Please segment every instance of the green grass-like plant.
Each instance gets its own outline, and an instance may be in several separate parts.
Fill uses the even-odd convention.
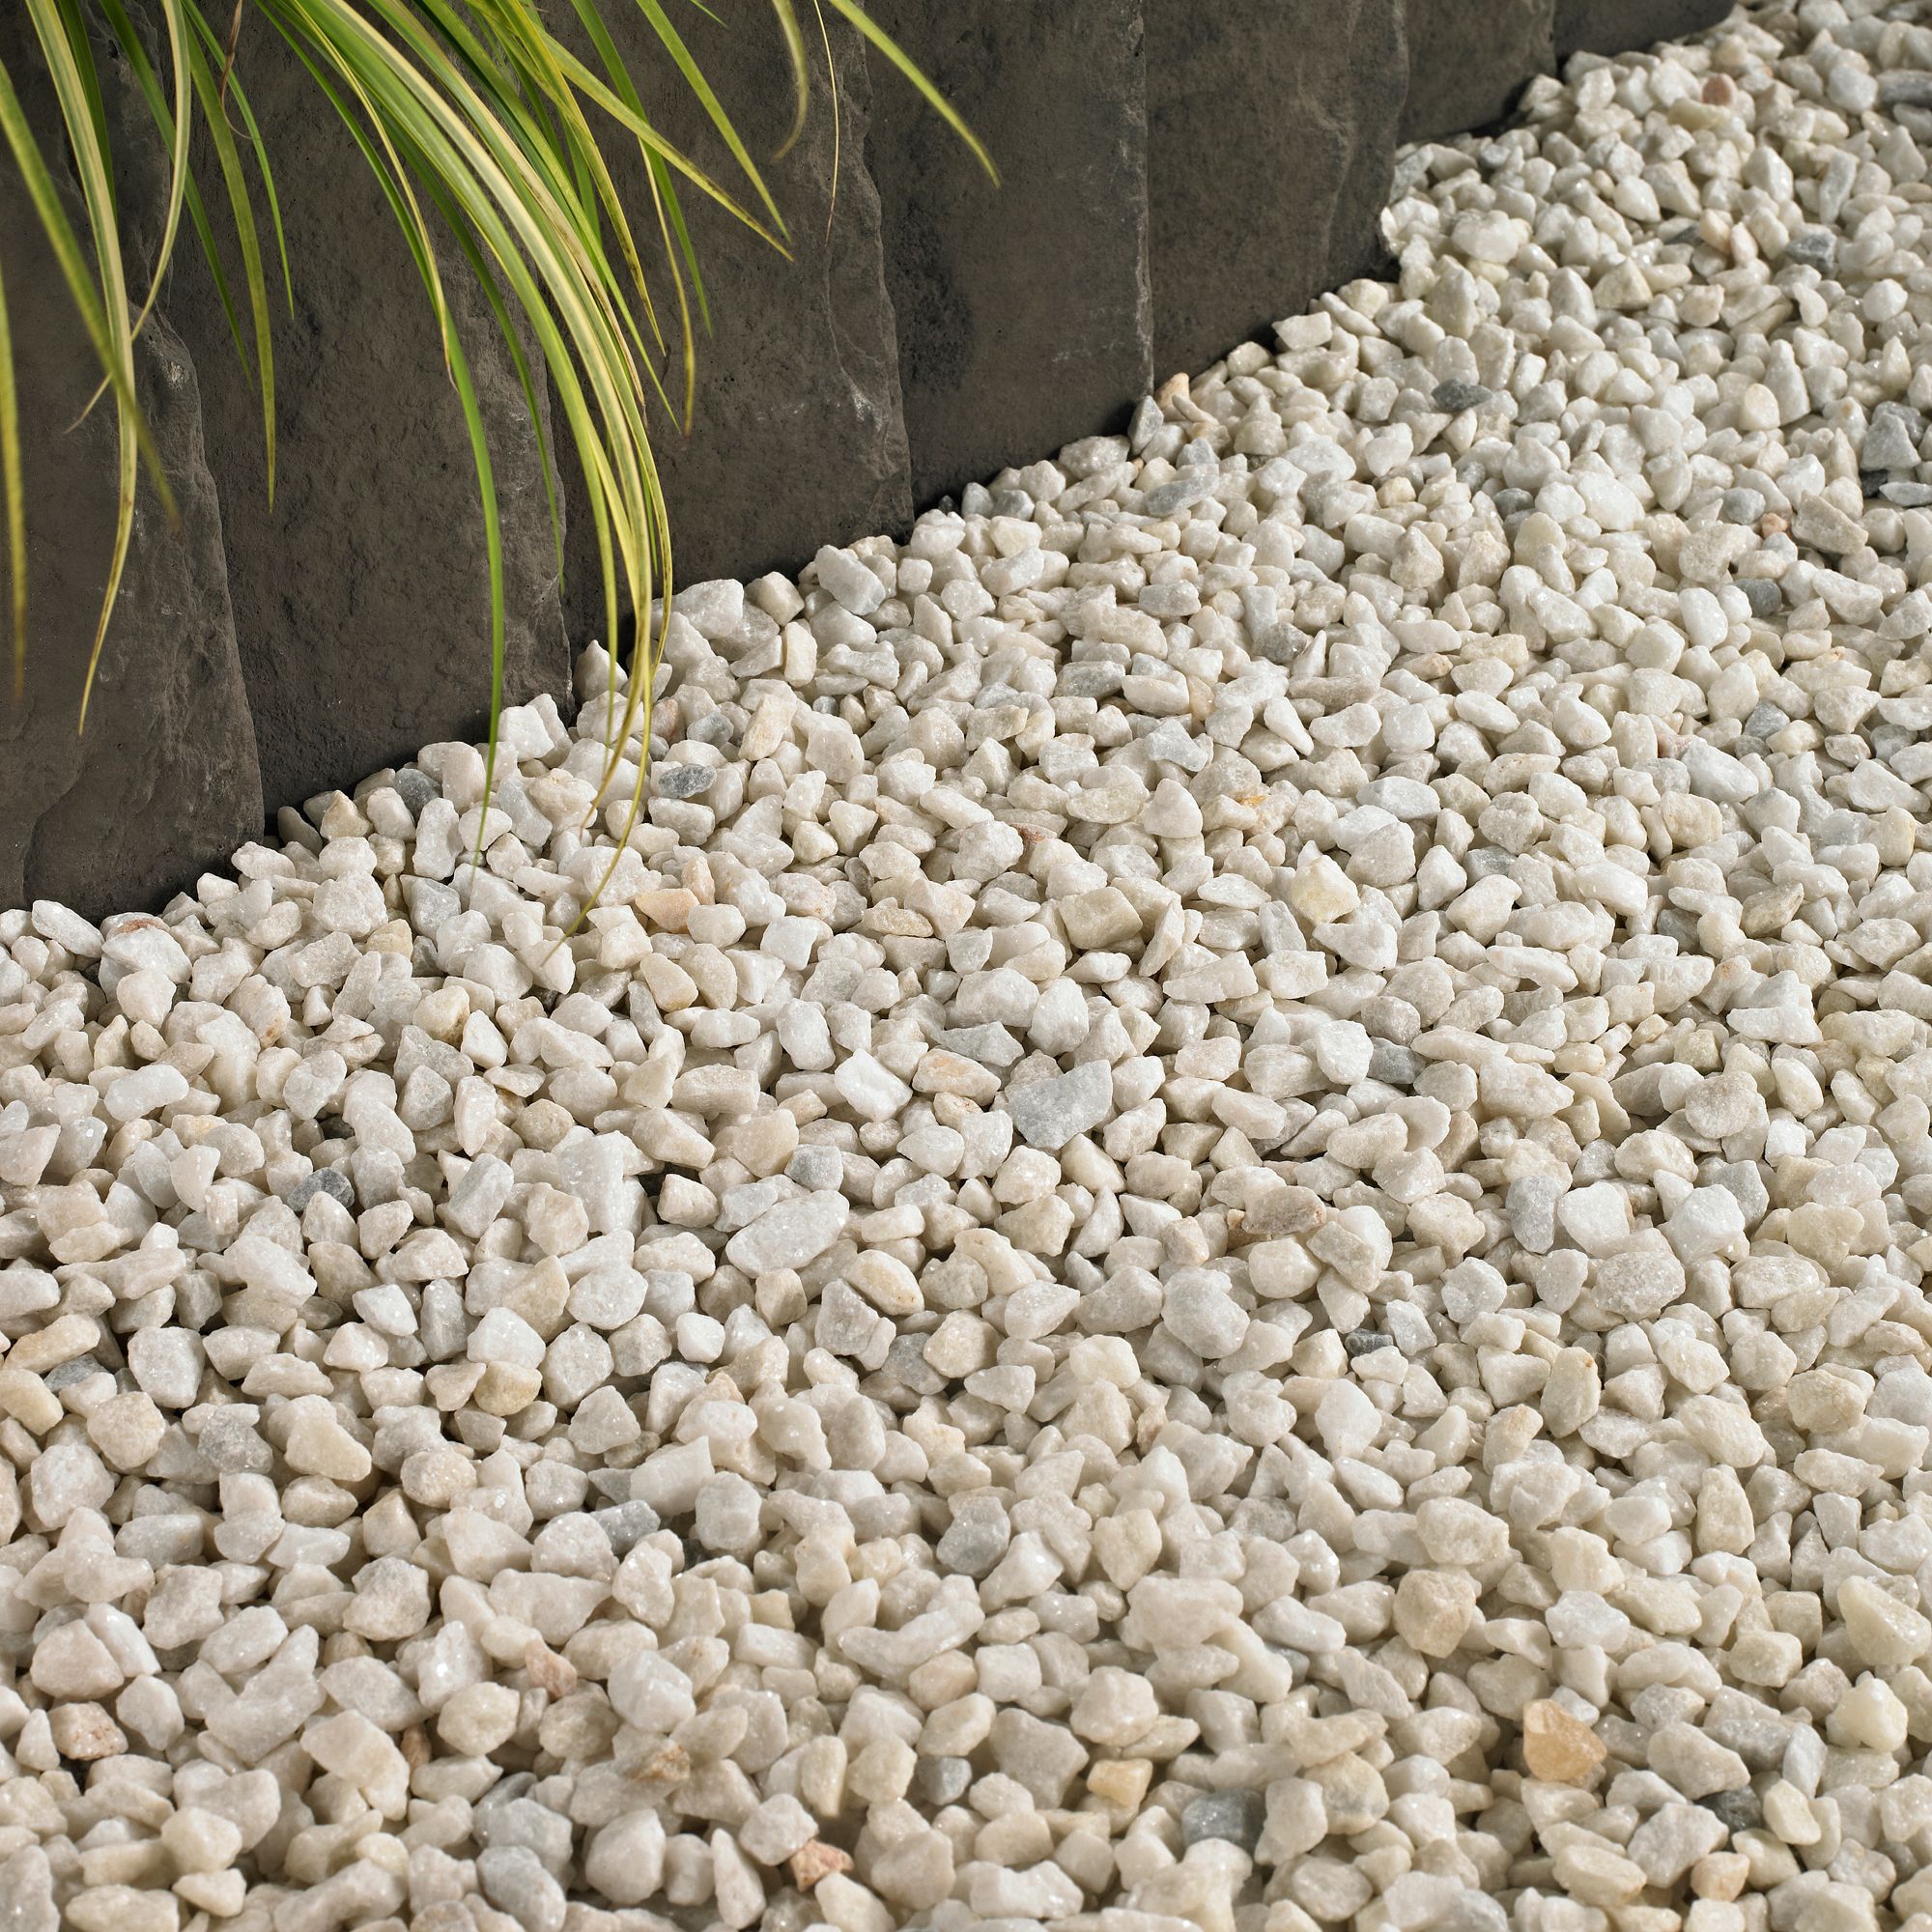
[[[111,398],[118,430],[118,509],[108,575],[75,725],[81,729],[126,566],[142,469],[170,517],[173,496],[136,398],[134,350],[186,219],[199,241],[263,408],[270,492],[275,466],[275,388],[270,283],[294,298],[270,154],[249,104],[237,39],[243,17],[281,36],[348,128],[393,212],[437,319],[447,371],[466,418],[486,533],[493,676],[488,771],[494,774],[504,670],[505,600],[500,521],[488,440],[464,346],[450,317],[430,221],[444,223],[497,320],[535,420],[537,380],[517,324],[535,339],[581,467],[595,531],[611,654],[625,602],[639,618],[624,705],[606,744],[605,784],[633,735],[647,737],[665,623],[648,619],[655,600],[668,612],[673,545],[651,445],[654,413],[689,428],[706,297],[679,194],[709,196],[783,252],[787,226],[757,164],[660,0],[568,0],[598,63],[589,66],[548,28],[537,0],[238,0],[230,17],[220,1],[148,0],[157,25],[143,31],[126,0],[11,0],[23,9],[52,86],[85,219],[70,220],[50,161],[25,117],[14,76],[0,62],[0,130],[104,374],[95,402]],[[165,223],[151,284],[137,303],[129,287],[116,217],[112,158],[97,47],[120,49],[170,157]],[[662,135],[608,28],[614,10],[636,7],[648,22],[663,59],[699,102],[733,163],[723,182]],[[25,494],[14,354],[0,263],[0,495],[9,565],[14,697],[24,691],[28,620]],[[928,79],[855,0],[823,0],[909,80],[994,175],[991,157]],[[613,143],[636,143],[649,178],[658,292],[608,165]],[[787,151],[806,124],[812,73],[795,0],[770,0],[794,80]],[[240,288],[226,272],[190,148],[203,129],[236,236]],[[545,480],[562,565],[557,493],[545,452]],[[642,801],[642,757],[631,814]]]

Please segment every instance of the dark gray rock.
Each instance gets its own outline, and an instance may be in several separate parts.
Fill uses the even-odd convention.
[[[1484,385],[1456,379],[1449,379],[1437,384],[1432,394],[1432,401],[1436,409],[1454,413],[1483,406],[1492,400],[1492,392]]]
[[[1250,1790],[1234,1790],[1206,1794],[1191,1801],[1181,1814],[1182,1842],[1188,1846],[1214,1839],[1231,1841],[1252,1855],[1258,1843],[1265,1819],[1266,1803],[1263,1793]]]
[[[239,360],[208,270],[186,230],[167,296],[168,312],[201,370],[211,463],[219,486],[235,615],[270,810],[399,762],[427,741],[481,735],[491,688],[486,542],[468,434],[423,286],[374,178],[342,125],[278,35],[251,15],[242,26],[238,61],[275,169],[295,285],[296,314],[273,305],[278,420],[274,501],[269,504],[261,408]],[[541,479],[539,445],[507,348],[463,260],[450,243],[441,250],[444,285],[488,424],[505,545],[507,701],[568,689],[568,659],[558,601],[556,551]]]
[[[727,21],[679,8],[677,27],[759,165],[789,229],[789,260],[693,186],[681,195],[710,302],[712,334],[698,337],[696,405],[689,439],[653,404],[654,447],[669,512],[677,582],[802,567],[820,546],[909,525],[912,508],[892,306],[884,279],[878,199],[865,162],[871,90],[862,43],[848,25],[831,20],[838,99],[837,200],[834,196],[834,120],[822,47],[806,22],[815,85],[804,134],[782,160],[767,160],[790,127],[791,73],[768,6],[729,8]],[[674,72],[641,12],[630,5],[603,11],[656,125],[742,200],[752,190]],[[574,640],[605,636],[606,616],[594,537],[572,455],[564,453],[570,505],[565,607]],[[612,174],[674,327],[668,277],[649,256],[656,231],[640,158],[611,144]],[[572,42],[567,3],[550,10],[558,36]],[[674,361],[673,396],[681,400],[682,363]]]
[[[1580,50],[1610,54],[1645,47],[1659,41],[1683,38],[1723,19],[1732,10],[1727,0],[1555,0],[1556,55],[1560,61]]]
[[[302,1213],[318,1195],[326,1195],[353,1212],[355,1206],[355,1188],[348,1176],[336,1168],[325,1167],[313,1171],[296,1183],[285,1197],[287,1206],[297,1214]]]
[[[1753,1829],[1762,1822],[1762,1806],[1758,1794],[1747,1786],[1713,1795],[1698,1802],[1713,1811],[1729,1831],[1738,1832]]]
[[[1431,139],[1492,126],[1510,113],[1523,85],[1536,74],[1552,71],[1555,61],[1555,0],[1406,0],[1406,27],[1408,50],[1408,92],[1400,129],[1403,141]]]
[[[1199,369],[1340,283],[1378,270],[1383,259],[1378,225],[1389,184],[1408,73],[1401,0],[1147,0],[1151,270],[1155,378]]]
[[[1117,431],[1151,382],[1151,309],[1147,269],[1147,134],[1142,0],[1065,0],[1058,6],[1013,6],[1010,0],[964,0],[941,10],[910,0],[891,0],[872,14],[934,80],[991,153],[1003,179],[996,188],[960,139],[882,58],[871,58],[874,99],[868,153],[883,210],[887,277],[897,324],[898,358],[916,504],[922,505],[1085,435]]]
[[[408,766],[397,772],[392,785],[412,815],[418,815],[425,805],[440,794],[440,786],[417,767]]]
[[[1880,105],[1886,109],[1895,110],[1901,107],[1921,110],[1932,109],[1932,73],[1908,71],[1893,71],[1880,75],[1878,83]]]
[[[174,530],[145,476],[139,486],[131,549],[91,700],[85,735],[76,737],[79,703],[111,555],[117,489],[115,422],[108,401],[72,426],[99,379],[99,369],[10,163],[0,164],[0,259],[5,259],[20,403],[29,537],[29,643],[24,701],[12,701],[11,635],[0,643],[0,906],[56,897],[88,916],[156,906],[261,830],[262,799],[226,582],[218,504],[206,462],[196,371],[182,343],[161,320],[152,318],[137,350],[137,384],[182,520]],[[25,52],[25,19],[11,13],[0,24],[0,51],[48,156],[65,156],[52,132],[58,123],[38,58]],[[137,151],[128,153],[120,186],[128,232],[129,281],[142,284],[142,237],[157,232],[165,199]],[[80,223],[80,198],[62,178],[71,219]]]
[[[1799,230],[1789,239],[1784,251],[1785,259],[1815,270],[1820,275],[1829,277],[1835,272],[1837,238],[1827,229]]]
[[[711,786],[718,775],[714,769],[704,765],[656,763],[652,772],[652,786],[657,796],[681,800],[699,796]]]

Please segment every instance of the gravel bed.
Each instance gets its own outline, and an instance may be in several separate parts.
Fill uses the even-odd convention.
[[[477,750],[448,743],[312,808],[156,917],[0,916],[0,1928],[81,1932],[654,1932],[723,1927],[1124,1932],[1859,1932],[1932,1926],[1932,35],[1908,7],[1804,5],[1534,87],[1515,131],[1408,154],[1388,217],[1400,280],[1355,283],[1134,417],[884,539],[823,551],[799,582],[696,584],[675,600],[649,810],[597,905],[624,811],[592,796],[612,706],[593,649],[574,726],[547,699],[514,712],[488,818]]]

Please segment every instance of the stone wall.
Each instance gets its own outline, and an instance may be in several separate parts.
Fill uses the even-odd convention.
[[[295,308],[273,313],[278,447],[270,499],[262,412],[196,243],[184,234],[165,307],[200,373],[207,452],[219,498],[237,636],[268,806],[291,805],[405,757],[428,740],[468,734],[490,698],[489,601],[482,521],[469,435],[427,298],[401,231],[340,118],[317,107],[313,81],[279,36],[253,20],[244,48],[251,105],[274,139],[273,160],[295,285]],[[540,456],[511,355],[456,246],[444,238],[441,279],[492,430],[492,461],[503,529],[506,587],[506,687],[513,699],[561,688],[569,664]],[[231,287],[241,288],[239,257],[229,262]]]
[[[836,131],[822,52],[805,137],[769,174],[791,229],[789,261],[696,196],[689,211],[711,298],[693,435],[666,426],[658,442],[681,581],[796,567],[820,545],[905,525],[918,508],[1084,434],[1115,430],[1153,383],[1205,364],[1350,277],[1387,271],[1377,227],[1397,143],[1494,125],[1529,78],[1576,50],[1612,51],[1706,25],[1724,12],[1714,0],[876,0],[875,10],[988,142],[1004,175],[997,188],[897,75],[842,24],[831,34],[838,107]],[[0,233],[26,408],[33,634],[26,702],[0,702],[0,905],[57,896],[91,914],[160,902],[260,831],[265,813],[360,780],[426,742],[481,731],[490,691],[483,534],[466,432],[410,255],[352,144],[274,35],[251,21],[239,59],[274,160],[296,278],[294,313],[276,316],[279,450],[270,502],[259,412],[197,248],[186,236],[141,353],[141,385],[182,512],[173,529],[144,484],[128,569],[83,738],[71,726],[112,535],[113,425],[104,407],[70,430],[95,376],[10,173],[0,169]],[[445,278],[489,419],[505,537],[509,695],[566,691],[569,651],[607,628],[593,544],[567,455],[562,463],[562,572],[542,481],[548,398],[531,427],[509,352],[460,268]],[[789,79],[765,0],[719,0],[682,20],[694,51],[757,154],[771,155],[790,119]],[[126,76],[106,62],[102,88],[126,156],[121,193],[131,261],[157,241],[165,184]],[[618,6],[608,16],[661,125],[714,165],[718,140],[663,71],[643,14]],[[16,77],[40,71],[17,9],[0,9],[0,57]],[[620,153],[614,172],[643,233],[652,221],[640,166]],[[546,0],[561,33],[577,30],[568,0]],[[26,105],[45,128],[51,104],[29,83]]]
[[[887,0],[874,14],[944,90],[996,157],[1002,179],[996,187],[964,145],[895,74],[878,73],[868,152],[883,202],[886,279],[896,324],[898,374],[909,445],[912,499],[917,507],[1094,430],[1115,428],[1154,379],[1149,224],[1148,62],[1142,0],[1088,0],[1047,7],[1002,0]]]
[[[102,653],[82,737],[75,726],[112,553],[117,494],[115,424],[107,402],[81,415],[100,374],[34,215],[9,175],[0,187],[0,260],[5,262],[28,500],[29,644],[23,701],[0,687],[0,907],[71,895],[103,909],[143,905],[181,887],[260,830],[264,805],[231,602],[217,494],[208,466],[196,369],[179,336],[162,321],[150,322],[137,355],[138,388],[170,479],[180,523],[174,530],[144,475],[119,610]],[[131,278],[165,214],[165,194],[136,147],[119,175]],[[27,60],[24,14],[0,17],[0,61],[19,81],[27,117],[44,147],[59,119],[42,70]],[[61,182],[70,220],[81,218],[79,190]]]

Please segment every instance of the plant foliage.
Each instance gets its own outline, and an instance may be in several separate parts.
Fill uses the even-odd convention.
[[[239,0],[230,17],[197,0],[12,0],[23,9],[57,102],[67,156],[46,152],[30,126],[14,77],[0,61],[0,131],[104,374],[96,401],[111,398],[117,428],[119,502],[106,588],[90,653],[78,722],[81,725],[126,567],[141,469],[171,516],[171,493],[136,399],[134,350],[185,221],[199,241],[261,402],[271,493],[276,451],[271,285],[294,302],[270,156],[249,104],[240,29],[278,34],[347,126],[396,218],[438,323],[447,371],[466,417],[486,532],[492,651],[491,771],[502,695],[505,616],[501,529],[488,440],[464,344],[452,323],[433,224],[441,224],[488,300],[535,415],[537,383],[522,331],[536,343],[585,480],[611,639],[626,603],[639,617],[627,691],[607,744],[606,783],[630,739],[649,736],[650,702],[664,632],[646,614],[668,609],[672,544],[651,445],[654,408],[688,427],[706,297],[681,197],[708,196],[782,251],[786,225],[757,163],[660,0],[567,0],[595,60],[582,59],[548,26],[537,0]],[[122,250],[99,49],[118,48],[170,157],[164,232],[149,286],[136,301]],[[658,131],[608,26],[618,7],[641,12],[663,59],[701,105],[732,166],[711,173]],[[4,263],[0,265],[0,479],[15,696],[24,684],[28,616],[24,483]],[[991,159],[948,102],[856,0],[823,0],[908,78],[993,174]],[[608,166],[616,143],[636,143],[646,166],[655,233],[642,247]],[[812,71],[794,0],[770,0],[795,82],[787,150],[806,125]],[[239,279],[226,271],[195,152],[212,156],[236,242]],[[79,194],[78,220],[56,173],[65,157]],[[557,493],[545,462],[554,527]]]

